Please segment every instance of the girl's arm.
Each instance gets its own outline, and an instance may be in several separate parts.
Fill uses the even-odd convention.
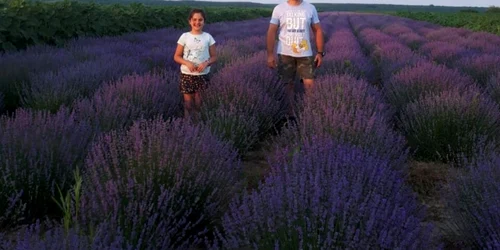
[[[183,58],[183,54],[184,46],[178,44],[174,55],[174,61],[182,65],[186,65],[190,71],[194,72],[196,69],[195,70],[195,65],[191,62],[186,60]]]
[[[210,57],[208,61],[208,66],[209,66],[215,63],[217,60],[216,48],[215,44],[214,44],[209,47],[209,51]]]
[[[209,47],[209,52],[210,56],[209,59],[198,65],[198,69],[197,67],[198,72],[200,72],[204,71],[206,67],[213,65],[217,60],[216,49],[215,44],[214,44]]]
[[[177,47],[174,56],[174,61],[182,65],[182,64],[186,65],[188,62],[187,60],[183,59],[183,54],[184,46],[177,44]]]

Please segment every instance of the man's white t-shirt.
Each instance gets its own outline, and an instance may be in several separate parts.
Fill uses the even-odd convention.
[[[316,7],[307,2],[302,1],[300,5],[294,6],[285,2],[278,5],[274,8],[270,22],[270,23],[279,25],[279,39],[277,47],[277,53],[280,54],[298,57],[312,56],[312,53],[310,37],[310,29],[312,24],[320,23]]]
[[[193,34],[190,32],[184,32],[180,37],[177,43],[184,46],[183,55],[183,59],[193,62],[196,65],[206,61],[210,58],[209,49],[211,45],[215,44],[215,40],[210,34],[206,32],[202,32],[201,34]],[[180,69],[182,73],[192,75],[201,75],[208,74],[210,70],[210,66],[206,67],[203,72],[191,72],[187,66],[181,65]]]

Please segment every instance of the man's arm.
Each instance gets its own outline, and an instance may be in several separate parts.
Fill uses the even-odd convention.
[[[278,29],[278,25],[271,23],[269,26],[267,33],[267,55],[269,56],[274,54],[274,48],[276,41],[276,34]]]
[[[318,51],[320,52],[324,52],[324,41],[323,32],[320,23],[314,23],[316,24],[312,24],[311,27],[313,31],[315,36],[316,46]]]

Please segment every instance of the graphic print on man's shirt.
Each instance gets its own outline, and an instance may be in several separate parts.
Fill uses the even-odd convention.
[[[305,38],[307,23],[307,16],[305,10],[288,10],[285,12],[286,34],[286,38],[285,42],[286,46],[290,46],[293,52],[299,54],[305,51],[309,50],[309,46],[306,37]]]

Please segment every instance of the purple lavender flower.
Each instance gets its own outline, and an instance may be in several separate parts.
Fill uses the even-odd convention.
[[[391,105],[400,113],[406,106],[406,105],[428,95],[433,95],[445,90],[456,89],[459,91],[465,91],[475,86],[475,82],[469,77],[462,74],[457,70],[449,69],[442,65],[437,65],[430,62],[421,61],[415,65],[404,68],[400,71],[392,76],[389,81],[384,82],[384,93]]]
[[[239,183],[240,170],[236,152],[229,143],[220,142],[210,131],[208,127],[199,125],[195,126],[181,119],[165,121],[161,119],[137,120],[131,128],[125,131],[112,131],[99,137],[90,151],[85,164],[86,175],[84,185],[86,189],[82,198],[80,224],[84,227],[98,224],[102,221],[108,221],[115,228],[121,228],[126,239],[142,250],[150,244],[164,249],[187,245],[193,246],[217,223],[216,219],[223,213]]]
[[[127,243],[118,228],[111,228],[105,223],[94,229],[93,236],[83,234],[78,228],[71,228],[67,231],[59,225],[52,223],[42,223],[38,220],[37,222],[19,230],[10,236],[0,234],[0,243],[2,249],[23,250],[40,250],[63,249],[86,250],[86,249],[107,250],[120,250],[124,249],[131,250],[133,249],[131,245]]]
[[[412,32],[400,34],[399,37],[403,42],[413,50],[415,50],[419,48],[419,47],[427,41],[427,39],[426,39],[420,35],[412,31]]]
[[[241,154],[243,154],[252,147],[265,134],[274,128],[275,123],[281,118],[285,110],[283,100],[284,90],[276,73],[265,66],[265,53],[263,52],[248,58],[243,62],[235,62],[224,68],[214,75],[208,88],[203,94],[203,104],[200,112],[202,121],[208,124],[212,131],[222,139],[231,141]]]
[[[26,204],[26,209],[21,215],[24,223],[46,216],[61,216],[61,211],[51,197],[59,197],[58,187],[64,194],[69,189],[73,182],[73,170],[82,166],[88,147],[96,132],[86,123],[75,119],[74,114],[63,108],[55,114],[50,114],[45,111],[33,111],[18,109],[13,117],[3,116],[0,120],[0,177],[0,188],[2,197],[0,201],[0,214],[8,216],[9,210],[13,213],[13,218],[4,218],[4,223],[17,223],[19,218],[15,216],[19,214],[13,210],[22,210],[22,205]]]
[[[490,42],[484,39],[478,39],[469,38],[459,41],[459,44],[467,48],[472,50],[476,50],[481,53],[496,54],[500,54],[500,50],[499,45]]]
[[[3,114],[4,108],[5,108],[4,103],[4,97],[3,93],[0,92],[0,115]]]
[[[410,48],[398,42],[390,42],[377,45],[376,49],[372,53],[372,57],[374,57],[376,61],[381,72],[382,81],[387,81],[391,76],[399,71],[404,68],[418,63],[425,60],[423,57],[412,52]]]
[[[404,34],[408,34],[413,32],[413,30],[404,24],[399,22],[395,22],[397,23],[391,23],[381,29],[381,31],[392,36],[396,36],[397,37]]]
[[[403,137],[393,130],[391,124],[393,115],[393,111],[387,104],[383,103],[381,94],[365,81],[356,79],[350,76],[340,76],[336,75],[319,78],[312,92],[304,100],[297,115],[298,128],[293,126],[281,132],[281,134],[272,141],[271,146],[275,148],[290,145],[300,146],[304,141],[316,136],[333,138],[339,141],[353,144],[391,158],[391,165],[398,169],[402,168],[407,156],[406,145]],[[283,155],[273,155],[279,162]]]
[[[419,49],[420,52],[426,54],[430,59],[439,63],[444,64],[448,66],[452,66],[455,62],[457,60],[469,51],[462,46],[456,44],[452,44],[447,42],[437,41],[431,41],[422,45]]]
[[[478,41],[484,41],[497,46],[500,46],[500,37],[497,35],[493,34],[489,32],[481,31],[478,31],[471,33],[466,37],[469,39],[475,40]]]
[[[431,41],[442,41],[452,43],[459,41],[463,39],[468,35],[472,33],[472,31],[462,28],[447,27],[444,27],[431,31],[426,34],[425,33],[425,37]]]
[[[463,156],[470,159],[477,158],[476,151],[480,148],[492,143],[498,147],[498,138],[500,126],[500,113],[499,106],[485,94],[478,92],[477,88],[471,87],[465,91],[455,88],[421,98],[407,105],[401,113],[401,117],[399,122],[411,148],[416,149],[415,158],[423,160],[439,160],[445,162],[456,163]]]
[[[500,197],[500,185],[497,184],[500,177],[500,172],[498,166],[500,166],[500,157],[496,154],[494,157],[483,159],[478,165],[470,165],[461,173],[451,181],[449,187],[443,194],[446,199],[446,211],[450,211],[446,214],[450,219],[445,223],[445,238],[457,244],[453,247],[465,249],[496,249],[500,248],[500,215],[499,211]]]
[[[91,99],[85,99],[79,100],[73,104],[78,119],[87,120],[104,132],[114,129],[123,129],[129,127],[136,119],[143,118],[148,119],[160,116],[167,118],[175,116],[180,110],[180,100],[177,86],[178,78],[178,72],[165,72],[157,73],[148,73],[141,75],[134,74],[126,76],[118,81],[109,83],[103,86],[95,93]]]
[[[489,80],[486,85],[486,93],[488,93],[496,103],[500,105],[500,72],[495,75],[491,76]]]
[[[31,81],[30,76],[58,69],[63,66],[70,66],[75,64],[75,57],[70,52],[60,49],[58,50],[53,50],[46,53],[35,53],[28,51],[14,53],[12,52],[0,54],[0,77],[0,91],[5,95],[5,109],[12,111],[19,107],[21,98],[19,94],[19,90],[22,85]]]
[[[321,68],[319,73],[326,74],[341,74],[346,73],[354,75],[358,75],[372,81],[374,80],[374,67],[368,59],[363,53],[362,49],[357,39],[350,29],[346,28],[338,28],[330,37],[324,46],[326,51],[336,51],[333,53],[328,53],[323,59],[323,65]],[[343,17],[338,20],[341,24],[341,26],[348,26],[347,17]]]
[[[500,72],[500,55],[486,54],[476,54],[466,57],[464,57],[457,62],[456,66],[463,70],[467,73],[471,75],[477,81],[480,86],[485,87],[486,83],[490,78],[492,76]]]
[[[38,75],[33,75],[31,82],[25,85],[21,91],[23,98],[22,103],[25,107],[55,111],[62,105],[70,106],[75,99],[92,95],[104,82],[115,80],[129,73],[135,72],[140,73],[146,71],[146,67],[138,62],[133,58],[129,58],[121,56],[113,55],[111,56],[104,56],[95,61],[89,61],[76,65],[62,68],[58,70]]]
[[[217,240],[213,246],[214,249],[338,249],[357,249],[376,248],[393,249],[397,248],[412,249],[424,249],[428,246],[432,227],[422,225],[425,211],[418,203],[411,191],[405,184],[401,176],[389,167],[388,159],[370,151],[332,140],[318,137],[312,139],[297,152],[292,147],[284,150],[292,155],[290,160],[272,165],[273,171],[257,189],[249,193],[245,192],[234,199],[222,220],[222,227],[217,233]]]

